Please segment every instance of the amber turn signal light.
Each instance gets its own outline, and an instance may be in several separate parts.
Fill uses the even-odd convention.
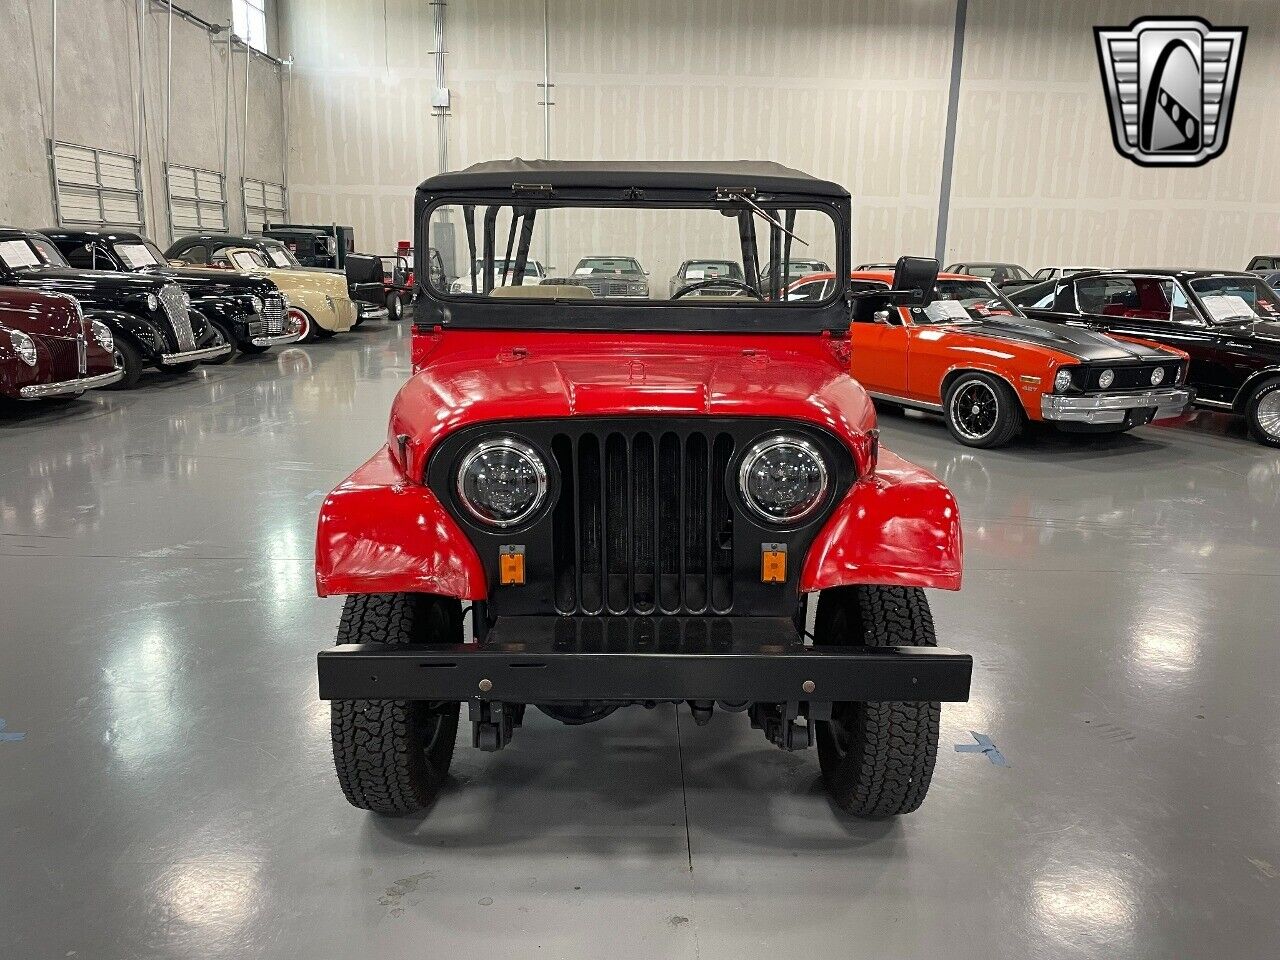
[[[499,580],[501,585],[522,585],[526,582],[525,563],[525,545],[500,545],[499,568]]]
[[[761,558],[761,582],[766,583],[786,583],[786,554],[787,548],[785,543],[763,543]]]

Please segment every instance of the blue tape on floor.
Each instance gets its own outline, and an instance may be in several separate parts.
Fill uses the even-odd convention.
[[[5,732],[6,722],[0,718],[0,742],[19,742],[25,740],[26,733],[10,732]]]
[[[993,764],[1007,768],[1011,765],[987,735],[970,731],[976,742],[972,744],[955,744],[955,751],[962,753],[983,753]]]

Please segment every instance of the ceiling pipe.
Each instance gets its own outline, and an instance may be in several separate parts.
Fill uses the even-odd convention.
[[[212,35],[219,35],[224,28],[220,25],[213,23],[186,9],[179,5],[163,0],[149,0],[153,4],[170,10],[180,19],[202,28]],[[255,55],[278,66],[285,66],[285,61],[271,55],[267,52],[250,48]],[[245,41],[235,38],[242,45],[249,46]]]

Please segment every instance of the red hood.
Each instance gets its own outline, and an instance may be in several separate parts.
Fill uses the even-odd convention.
[[[11,287],[0,287],[0,325],[30,334],[61,337],[74,337],[79,329],[80,318],[77,313],[75,301],[69,296]]]
[[[392,410],[389,431],[392,451],[397,451],[399,434],[410,437],[407,475],[420,479],[431,450],[443,436],[471,424],[513,419],[641,415],[754,416],[797,419],[831,431],[852,449],[860,474],[866,472],[871,449],[865,432],[875,425],[875,413],[863,389],[846,373],[847,355],[842,358],[831,339],[815,335],[591,334],[580,333],[451,331],[443,334],[415,334],[415,366],[420,368],[399,393]]]

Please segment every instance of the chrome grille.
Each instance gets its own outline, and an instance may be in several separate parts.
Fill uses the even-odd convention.
[[[178,350],[183,353],[196,349],[196,344],[187,305],[187,299],[177,284],[166,284],[160,291],[159,298],[165,313],[173,328]]]
[[[575,282],[587,287],[597,297],[624,297],[629,294],[631,281],[604,276],[575,278]]]
[[[279,294],[267,294],[263,299],[263,306],[261,317],[264,326],[263,335],[270,336],[277,336],[284,333],[287,310],[283,296]]]
[[[76,338],[77,360],[78,373],[82,376],[87,372],[87,345],[82,323],[80,328],[77,332]]]

